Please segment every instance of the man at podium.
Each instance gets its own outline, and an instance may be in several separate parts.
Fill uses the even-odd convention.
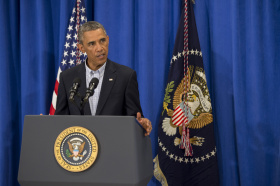
[[[78,47],[82,52],[87,54],[87,59],[79,65],[64,71],[60,75],[60,83],[58,89],[57,101],[55,115],[122,115],[135,116],[138,121],[146,131],[145,135],[149,135],[152,129],[152,126],[150,120],[146,118],[142,118],[142,111],[140,103],[138,85],[136,73],[133,69],[114,62],[108,59],[108,52],[109,38],[103,25],[95,21],[91,21],[84,24],[79,28],[78,35],[79,42]]]

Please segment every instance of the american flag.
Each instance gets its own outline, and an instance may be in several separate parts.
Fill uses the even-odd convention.
[[[86,12],[84,0],[76,0],[76,2],[73,8],[71,16],[69,20],[69,24],[67,28],[66,40],[65,42],[63,54],[59,69],[58,70],[57,77],[53,94],[51,107],[50,108],[50,115],[54,115],[56,108],[57,97],[59,82],[59,77],[61,72],[68,69],[81,63],[81,61],[85,60],[87,56],[84,52],[84,54],[79,50],[77,46],[78,42],[78,32],[79,26],[87,22]]]

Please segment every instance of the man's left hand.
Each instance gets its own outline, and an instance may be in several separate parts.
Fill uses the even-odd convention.
[[[146,118],[142,118],[141,115],[140,111],[139,113],[138,111],[136,119],[137,119],[137,120],[140,124],[146,131],[145,136],[149,135],[151,133],[152,129],[152,125],[150,120]]]

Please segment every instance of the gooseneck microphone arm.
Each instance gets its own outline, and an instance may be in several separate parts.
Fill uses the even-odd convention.
[[[80,96],[78,92],[78,89],[81,83],[81,79],[77,77],[77,78],[74,79],[73,84],[69,92],[70,93],[69,97],[69,101],[72,103],[81,111],[81,110],[79,106],[75,101],[75,97],[76,95]]]
[[[75,97],[74,99],[74,97],[77,93],[78,87],[80,86],[81,80],[80,78],[75,78],[73,82],[73,84],[69,92],[70,92],[69,100],[72,102],[74,102]]]
[[[84,107],[87,102],[88,102],[89,98],[90,97],[94,94],[94,90],[98,85],[99,81],[98,79],[94,77],[95,78],[92,78],[89,84],[89,87],[87,88],[85,97],[81,100],[81,114],[84,115]]]

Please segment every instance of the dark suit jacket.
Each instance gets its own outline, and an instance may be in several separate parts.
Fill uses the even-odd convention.
[[[102,85],[99,99],[97,107],[96,115],[136,115],[137,111],[142,113],[139,97],[138,84],[137,79],[136,72],[130,68],[113,62],[108,59],[106,65]],[[85,64],[83,63],[65,71],[60,74],[60,81],[58,91],[57,101],[55,115],[81,115],[80,111],[73,103],[69,101],[70,90],[73,84],[73,80],[78,76],[81,80],[81,84],[78,90],[80,94],[84,97],[86,92],[86,73]],[[84,115],[91,115],[89,103],[86,103],[84,110]],[[75,101],[80,105],[81,98],[75,95]]]

